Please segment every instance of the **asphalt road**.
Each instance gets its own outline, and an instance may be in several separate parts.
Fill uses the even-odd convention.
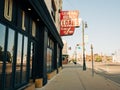
[[[94,67],[92,67],[92,63],[90,62],[86,62],[86,66],[89,68],[94,69],[94,72],[105,77],[106,78],[115,82],[119,84],[120,86],[120,63],[113,63],[109,62],[99,63],[94,62],[94,66],[93,64]],[[92,71],[92,70],[91,69],[91,71]]]

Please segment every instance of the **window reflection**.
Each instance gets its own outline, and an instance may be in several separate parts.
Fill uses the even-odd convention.
[[[26,82],[27,80],[27,49],[28,39],[25,35],[23,38],[23,35],[19,33],[18,35],[18,39],[17,52],[17,57],[16,70],[16,84],[18,84],[22,82]]]
[[[28,38],[26,37],[24,37],[24,44],[23,57],[23,62],[26,66],[27,58],[27,46]]]
[[[3,55],[4,47],[5,35],[5,26],[1,24],[0,25],[0,63],[2,63],[3,59]],[[3,68],[0,68],[0,72],[1,70]]]
[[[26,67],[27,65],[26,66],[27,63],[27,46],[28,38],[26,37],[24,37],[24,41],[23,54],[23,60],[22,64],[23,62],[22,73],[22,80],[23,82],[27,80],[26,77],[27,72],[26,74],[27,69]]]
[[[22,36],[19,32],[18,36],[18,40],[17,53],[17,64],[20,64],[21,63],[21,59],[22,49]]]
[[[6,30],[6,26],[5,26],[1,24],[0,25],[0,90],[2,90],[2,86],[7,90],[11,88],[12,86],[12,82],[13,78],[12,78],[15,74],[15,79],[14,77],[15,83],[15,87],[19,85],[24,82],[27,82],[27,53],[28,37],[26,36],[21,35],[23,34],[18,33],[18,37],[17,46],[15,46],[17,50],[16,54],[14,56],[13,53],[14,55],[13,51],[14,52],[15,32],[13,29],[9,28],[7,29],[9,30]],[[12,69],[13,67],[16,68],[16,70],[14,74],[12,71]],[[16,67],[14,66],[13,66],[13,62],[14,64],[16,60]],[[14,58],[14,61],[12,57],[16,57],[16,59]],[[3,63],[5,66],[6,67],[3,67]],[[4,48],[5,46],[5,50],[4,52]],[[3,72],[2,70],[4,70],[4,74]],[[4,80],[4,84],[3,86],[3,82]],[[6,44],[5,42],[6,39]],[[4,63],[3,62],[4,60]]]
[[[52,39],[48,38],[48,42],[47,55],[47,72],[51,72],[54,68],[53,67],[52,58],[53,60],[54,47],[54,43]]]
[[[4,49],[5,35],[5,26],[1,24],[0,25],[0,90],[2,87],[2,70],[3,56]]]
[[[11,79],[12,75],[12,67],[13,57],[14,43],[14,31],[11,29],[9,29],[8,38],[7,52],[7,53],[6,57],[7,55],[7,61],[8,63],[6,65],[6,85],[5,83],[6,87],[7,88],[8,88],[12,85],[10,85],[12,78]]]
[[[8,56],[7,54],[8,57],[7,60],[10,64],[11,63],[13,62],[13,56],[14,44],[14,31],[11,29],[9,29],[8,39],[7,52]]]
[[[60,60],[59,62],[60,54],[60,49],[58,45],[57,48],[57,67],[61,66],[60,65]]]
[[[34,71],[35,67],[35,42],[31,42],[31,48],[30,61],[30,77],[34,82],[35,80],[35,69]]]
[[[16,82],[14,83],[19,84],[20,82],[20,75],[21,63],[22,49],[22,36],[19,32],[18,37],[18,41],[17,45],[18,43],[17,48],[17,55],[16,68],[16,76],[15,80]]]
[[[31,79],[33,75],[32,72],[32,67],[33,55],[34,55],[33,52],[34,54],[33,47],[33,42],[31,42],[31,47],[30,60],[30,77]]]
[[[47,48],[47,72],[51,72],[51,68],[52,58],[52,50],[49,48]]]

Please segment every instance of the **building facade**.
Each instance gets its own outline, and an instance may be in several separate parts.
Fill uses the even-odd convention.
[[[111,61],[116,62],[120,62],[120,49],[119,49],[115,51],[112,56],[113,60]]]
[[[56,26],[59,33],[60,33],[60,10],[62,10],[62,0],[45,0],[46,5],[48,9],[52,19]]]
[[[41,81],[41,85],[45,85],[47,82],[49,77],[48,76],[53,72],[58,73],[60,67],[62,67],[62,53],[63,43],[59,34],[59,21],[55,20],[53,18],[58,19],[59,15],[59,11],[61,8],[61,4],[60,7],[53,10],[56,14],[55,15],[51,13],[47,6],[47,3],[43,0],[0,0],[0,90],[15,90],[25,86],[29,84],[30,82],[40,84]],[[59,7],[55,5],[57,4],[51,4],[51,11],[53,7]],[[45,1],[50,1],[53,3],[58,0],[47,0]],[[54,16],[58,14],[58,17]]]

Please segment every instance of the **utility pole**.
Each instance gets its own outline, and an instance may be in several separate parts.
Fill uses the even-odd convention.
[[[84,28],[88,27],[87,26],[86,22],[85,25],[83,20],[82,22],[82,43],[83,49],[82,47],[83,51],[83,69],[85,72],[86,68],[86,63],[85,60],[86,62],[85,57],[85,48],[84,35]]]
[[[93,55],[93,45],[91,43],[91,53],[92,65],[92,76],[94,76],[94,66]]]

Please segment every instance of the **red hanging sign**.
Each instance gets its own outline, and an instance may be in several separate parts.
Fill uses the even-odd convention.
[[[73,35],[75,28],[76,27],[61,27],[60,34],[62,36],[64,36]]]
[[[75,27],[78,27],[79,25],[79,18],[78,20],[79,15],[79,11],[75,10],[71,11],[61,11],[60,14],[60,21],[61,19],[60,28],[60,35],[63,36],[72,35],[74,33]]]

